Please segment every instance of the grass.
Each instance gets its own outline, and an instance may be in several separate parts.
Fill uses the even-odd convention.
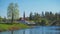
[[[21,29],[28,28],[28,26],[24,24],[20,23],[17,24],[15,23],[11,24],[0,24],[0,31],[12,30],[16,30]]]

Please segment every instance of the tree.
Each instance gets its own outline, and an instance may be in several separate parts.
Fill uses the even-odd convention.
[[[59,18],[60,14],[59,13],[55,13],[55,19],[58,20],[59,20],[60,16]]]
[[[29,16],[29,20],[33,20],[33,13],[31,12]]]
[[[45,12],[45,18],[48,19],[49,19],[50,15],[49,12]]]
[[[18,19],[19,15],[19,12],[17,2],[16,4],[12,3],[10,3],[8,7],[8,10],[7,15],[8,19],[11,19],[11,23],[15,20],[13,19]]]
[[[45,18],[49,20],[52,20],[53,15],[52,12],[45,12]]]
[[[44,12],[42,12],[42,16],[44,19]]]
[[[16,2],[14,9],[15,7],[14,18],[14,19],[18,19],[19,17],[19,13],[18,4]]]
[[[1,16],[0,17],[0,22],[2,22],[2,20],[3,20]]]
[[[46,25],[46,21],[45,20],[41,20],[41,21],[40,25],[45,26]]]
[[[6,17],[4,17],[3,20],[3,22],[7,23],[6,22]]]
[[[25,13],[24,11],[23,18],[25,21]]]
[[[49,17],[50,15],[49,20],[53,21],[54,19],[54,14],[50,11]]]
[[[40,14],[36,13],[35,12],[33,19],[34,17],[34,21],[38,23],[39,21],[40,23]]]

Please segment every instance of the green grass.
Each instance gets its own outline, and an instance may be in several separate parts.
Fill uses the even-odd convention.
[[[0,32],[1,30],[4,31],[9,30],[13,29],[11,30],[16,29],[14,30],[18,29],[21,29],[28,28],[28,26],[24,24],[20,23],[16,24],[18,23],[15,23],[11,24],[0,24]]]

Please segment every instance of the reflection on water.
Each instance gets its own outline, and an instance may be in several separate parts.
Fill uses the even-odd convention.
[[[38,27],[28,29],[18,30],[13,31],[13,34],[60,34],[60,30],[56,30],[58,28],[59,29],[60,27],[54,26],[36,26]],[[0,34],[11,34],[11,31],[7,31],[5,32],[0,32]]]

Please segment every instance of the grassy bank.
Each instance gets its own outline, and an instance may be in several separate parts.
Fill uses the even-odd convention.
[[[21,29],[28,28],[28,26],[24,24],[20,23],[16,24],[16,23],[12,24],[0,24],[0,33],[1,31],[12,30],[16,30]]]

